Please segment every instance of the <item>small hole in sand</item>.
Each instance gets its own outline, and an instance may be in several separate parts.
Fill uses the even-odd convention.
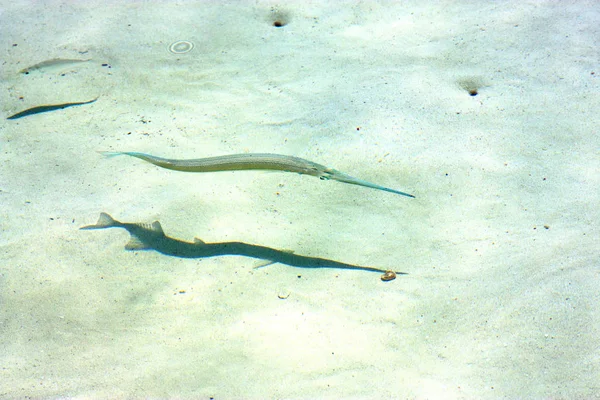
[[[465,90],[469,95],[469,96],[473,97],[478,95],[481,88],[486,87],[481,78],[466,78],[457,81],[458,86],[463,90]]]
[[[282,11],[275,8],[272,8],[269,17],[269,19],[274,27],[280,28],[285,26],[290,22],[290,18],[289,14],[285,11]]]

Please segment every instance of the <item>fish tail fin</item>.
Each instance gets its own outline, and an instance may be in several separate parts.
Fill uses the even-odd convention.
[[[125,155],[138,158],[145,160],[149,162],[152,162],[150,158],[152,157],[147,154],[138,152],[130,152],[124,151],[126,152],[106,151],[99,151],[97,152],[101,154],[108,158],[110,158],[121,155]]]
[[[99,229],[103,229],[112,227],[121,226],[120,222],[112,218],[108,213],[102,212],[99,217],[97,223],[93,225],[89,225],[81,227],[80,229],[84,230]]]
[[[106,151],[99,151],[97,152],[108,158],[111,158],[117,156],[127,154],[122,152]]]

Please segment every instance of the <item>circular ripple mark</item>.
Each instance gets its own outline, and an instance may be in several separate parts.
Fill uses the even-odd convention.
[[[174,54],[182,54],[190,52],[194,47],[194,43],[187,41],[179,41],[172,43],[169,47],[169,51]]]

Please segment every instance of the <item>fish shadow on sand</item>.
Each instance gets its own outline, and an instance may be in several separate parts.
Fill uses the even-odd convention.
[[[183,258],[205,258],[218,256],[233,255],[244,256],[267,261],[269,262],[261,266],[278,263],[301,268],[330,268],[376,272],[390,274],[392,270],[349,264],[327,259],[297,255],[291,252],[279,250],[267,247],[239,242],[229,242],[207,243],[197,238],[192,243],[172,238],[165,235],[160,223],[156,221],[150,224],[140,223],[128,223],[117,221],[106,213],[101,213],[98,222],[93,225],[84,226],[79,229],[85,230],[115,228],[122,228],[128,231],[131,237],[125,248],[130,251],[143,250],[153,250],[165,255]],[[404,275],[407,273],[394,271],[398,275]]]

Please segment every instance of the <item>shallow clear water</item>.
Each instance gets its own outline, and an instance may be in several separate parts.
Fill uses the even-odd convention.
[[[1,356],[0,397],[177,398],[592,398],[600,392],[598,384],[598,189],[600,174],[598,131],[598,11],[585,5],[503,3],[498,5],[347,2],[341,3],[201,2],[16,2],[1,7],[0,32],[5,39],[1,76],[4,118],[31,108],[99,100],[0,121],[1,168],[0,173],[0,280]],[[285,172],[238,171],[195,174],[165,170],[130,157],[105,158],[97,151],[136,151],[177,159],[244,153],[276,153],[304,158],[374,183],[414,194],[416,198]],[[300,268],[280,263],[259,267],[268,247],[284,260],[312,257],[340,263],[408,273],[384,283],[380,272],[335,268]],[[101,211],[125,223],[160,223],[167,241],[156,226],[144,225],[154,247],[146,250],[123,229],[79,230],[96,222]],[[194,237],[210,244],[232,242],[241,244],[199,257]]]

